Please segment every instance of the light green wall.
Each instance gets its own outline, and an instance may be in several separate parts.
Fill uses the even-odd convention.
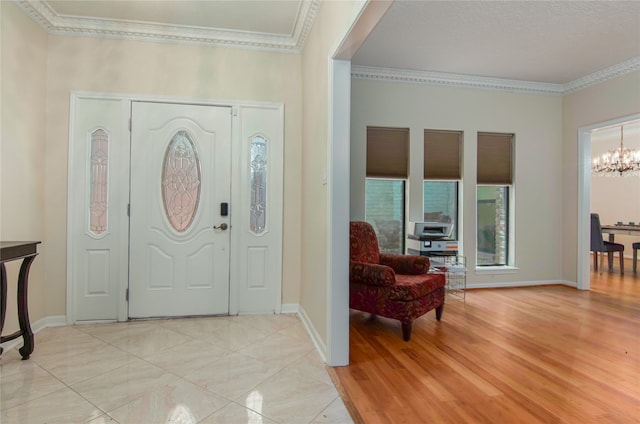
[[[565,280],[576,281],[577,273],[578,203],[578,129],[614,119],[640,113],[640,70],[632,73],[595,85],[567,95],[563,99],[563,178],[564,196],[561,205],[563,213],[562,239],[562,249],[564,253],[563,268],[563,276]]]
[[[66,263],[67,169],[69,122],[69,95],[71,91],[82,91],[170,96],[200,99],[218,99],[267,101],[284,103],[285,117],[284,139],[285,143],[284,171],[285,175],[284,200],[284,214],[283,257],[283,303],[298,303],[300,266],[300,209],[301,64],[300,55],[201,46],[78,37],[49,36],[47,95],[47,140],[48,152],[46,162],[47,239],[59,249],[49,253],[52,262],[46,271],[56,289],[47,297],[52,309],[64,314],[66,283]]]
[[[361,219],[364,215],[364,190],[366,155],[366,126],[410,127],[410,177],[408,189],[408,221],[422,221],[423,129],[464,131],[463,151],[462,210],[461,238],[469,272],[467,276],[468,285],[520,282],[526,283],[562,280],[562,251],[560,243],[550,243],[562,230],[562,218],[563,188],[561,183],[563,174],[562,151],[562,98],[555,97],[400,83],[352,79],[351,145],[351,219]],[[476,133],[484,131],[516,134],[514,178],[515,218],[512,224],[515,237],[515,265],[518,269],[508,274],[475,273],[476,235]]]
[[[329,1],[322,2],[315,21],[304,48],[302,63],[303,87],[303,102],[302,203],[302,263],[300,304],[304,312],[312,323],[318,336],[325,344],[321,349],[325,348],[327,341],[327,293],[328,285],[327,266],[328,262],[327,249],[327,222],[328,218],[327,187],[323,179],[327,171],[329,121],[328,117],[329,75],[329,60],[356,18],[364,2],[359,1]]]
[[[45,295],[48,285],[44,278],[45,264],[48,260],[47,252],[56,248],[46,243],[45,237],[44,167],[46,146],[45,125],[46,120],[45,107],[47,60],[47,34],[11,2],[1,1],[0,5],[1,21],[1,102],[0,125],[1,129],[0,148],[0,240],[39,240],[45,242],[37,248],[40,254],[32,265],[29,284],[29,310],[32,323],[52,313],[45,308]],[[7,265],[8,274],[7,319],[3,333],[7,334],[18,329],[16,306],[16,286],[18,267],[16,261]]]

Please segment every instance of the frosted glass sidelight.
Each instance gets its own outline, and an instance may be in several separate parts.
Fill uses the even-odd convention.
[[[250,204],[250,230],[255,234],[260,234],[265,231],[266,221],[267,167],[267,140],[260,136],[256,136],[251,140],[250,159],[250,191],[251,195]]]
[[[201,187],[201,175],[199,158],[194,144],[189,134],[181,129],[172,138],[165,153],[161,179],[162,189],[162,198],[166,216],[173,228],[180,233],[187,230],[193,221],[199,204]]]
[[[89,227],[89,231],[93,234],[99,236],[107,231],[108,219],[108,182],[109,136],[105,130],[101,129],[97,129],[91,133],[90,140],[90,191],[89,195],[90,201],[89,208],[90,212]]]

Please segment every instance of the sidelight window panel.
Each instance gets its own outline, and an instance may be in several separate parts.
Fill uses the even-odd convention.
[[[256,234],[260,234],[264,232],[266,227],[267,201],[267,140],[261,136],[254,136],[251,142],[250,152],[250,231]]]
[[[90,191],[89,196],[90,200],[89,207],[90,212],[89,225],[89,231],[98,237],[107,231],[108,223],[108,187],[109,155],[109,134],[103,129],[97,129],[91,133],[90,140]]]

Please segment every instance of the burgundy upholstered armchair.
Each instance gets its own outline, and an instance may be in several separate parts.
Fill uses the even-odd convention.
[[[366,222],[350,222],[350,263],[349,268],[350,290],[350,308],[389,318],[400,320],[402,326],[403,338],[406,342],[410,340],[413,320],[436,308],[436,319],[440,320],[443,312],[445,293],[445,274],[427,274],[430,266],[429,257],[380,253],[377,238],[372,226]]]

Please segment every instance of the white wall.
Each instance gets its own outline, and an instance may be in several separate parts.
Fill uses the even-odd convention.
[[[563,265],[563,275],[565,280],[577,281],[577,271],[578,209],[578,128],[589,126],[634,114],[640,113],[640,70],[632,73],[589,87],[563,97],[563,107],[562,111],[563,121],[563,171],[562,182],[564,189],[564,195],[562,203],[563,216],[562,239],[564,256]],[[589,240],[589,233],[583,235]]]
[[[422,185],[423,129],[459,130],[464,132],[462,199],[462,214],[463,250],[467,260],[467,282],[469,286],[495,284],[558,281],[562,279],[562,246],[559,236],[562,232],[562,200],[564,196],[562,182],[562,101],[560,97],[541,96],[433,86],[354,79],[352,84],[351,145],[351,219],[364,219],[364,189],[366,157],[366,126],[410,127],[411,146],[408,220],[422,220]],[[515,266],[519,269],[509,274],[489,274],[475,272],[476,238],[475,202],[476,198],[476,136],[479,131],[512,133],[516,134],[514,183],[515,197]]]
[[[640,176],[621,176],[617,173],[613,176],[591,176],[591,212],[598,213],[602,224],[615,224],[619,221],[626,223],[633,222],[640,225]],[[608,151],[619,148],[620,142],[620,127],[592,132],[591,143],[592,159]],[[640,150],[640,122],[637,121],[624,126],[624,147]],[[631,258],[633,252],[631,246],[633,242],[640,241],[640,237],[635,236],[615,235],[615,241],[625,245],[625,256]]]
[[[204,99],[225,99],[282,102],[285,106],[284,200],[283,281],[282,303],[299,303],[300,250],[301,98],[301,61],[299,55],[271,53],[248,50],[78,37],[49,36],[46,109],[47,117],[45,174],[46,234],[47,244],[53,247],[47,252],[48,258],[46,272],[48,283],[46,302],[48,315],[63,315],[65,311],[66,283],[66,260],[67,168],[69,127],[69,96],[71,91],[82,91],[158,95]]]
[[[46,316],[44,292],[48,283],[44,278],[45,263],[49,261],[48,252],[55,249],[47,243],[45,238],[44,191],[44,168],[46,147],[45,126],[46,119],[45,110],[47,55],[47,34],[11,2],[1,1],[0,5],[1,19],[1,72],[0,205],[0,240],[39,240],[45,242],[37,247],[40,254],[32,265],[29,280],[29,312],[32,323]],[[3,333],[8,334],[18,329],[16,306],[16,285],[19,262],[12,262],[7,265],[8,274],[7,319]]]

